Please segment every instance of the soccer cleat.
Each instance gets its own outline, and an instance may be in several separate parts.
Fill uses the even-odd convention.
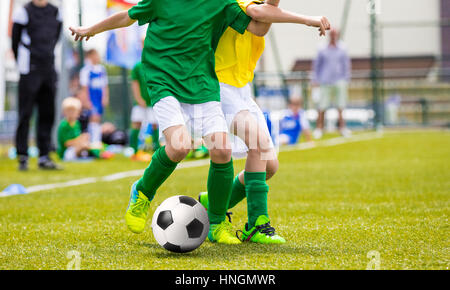
[[[42,156],[41,158],[40,156],[38,163],[39,169],[44,170],[62,170],[62,168],[51,160],[49,156]]]
[[[149,163],[150,161],[151,163],[152,156],[151,154],[141,151],[139,151],[130,158],[134,161]]]
[[[204,209],[208,209],[209,204],[208,199],[208,193],[206,192],[201,192],[198,197],[198,201],[206,208]]]
[[[202,159],[207,157],[209,155],[209,151],[208,150],[205,146],[201,146],[201,147],[195,150],[194,154],[194,158],[198,159]]]
[[[28,171],[28,156],[20,156],[18,157],[19,165],[19,171],[26,172],[24,171]]]
[[[282,244],[286,243],[286,240],[280,236],[276,234],[275,230],[270,224],[269,217],[262,215],[257,220],[255,225],[252,229],[248,229],[248,222],[245,226],[244,231],[237,231],[236,234],[241,241],[246,242],[250,242],[262,244]],[[241,233],[241,237],[239,237],[239,232]]]
[[[201,192],[198,197],[198,201],[206,208],[204,209],[208,209],[209,204],[208,197],[208,193],[206,192]],[[231,216],[234,214],[231,212],[227,212],[226,214],[228,219],[231,224],[232,222]]]
[[[222,223],[218,224],[214,224],[210,225],[210,229],[208,235],[208,239],[212,242],[231,245],[240,244],[241,242],[234,234],[233,229],[231,223],[227,221],[223,221]]]
[[[145,229],[149,209],[151,201],[141,192],[136,190],[137,182],[133,184],[131,190],[130,199],[125,218],[128,229],[132,232],[138,234],[142,233]]]

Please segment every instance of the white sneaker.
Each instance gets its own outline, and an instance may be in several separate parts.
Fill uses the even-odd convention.
[[[345,128],[341,130],[340,133],[343,137],[348,138],[350,138],[352,135],[352,131],[347,128]]]
[[[323,137],[323,133],[321,129],[315,129],[313,133],[313,138],[316,139],[321,139]]]

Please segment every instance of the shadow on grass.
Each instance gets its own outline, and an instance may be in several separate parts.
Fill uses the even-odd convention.
[[[303,247],[295,246],[289,242],[283,245],[264,245],[249,243],[244,243],[240,245],[230,245],[216,244],[206,241],[200,248],[192,252],[182,254],[170,252],[164,249],[156,243],[144,243],[140,246],[146,247],[152,250],[151,255],[152,255],[159,259],[177,259],[182,260],[194,258],[209,259],[213,258],[217,260],[227,260],[236,258],[245,255],[246,257],[264,255],[268,256],[279,255],[298,255],[319,256],[323,254],[323,250],[316,247]]]

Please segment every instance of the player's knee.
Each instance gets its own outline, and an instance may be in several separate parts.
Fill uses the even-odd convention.
[[[167,150],[167,153],[170,159],[175,162],[180,162],[186,158],[190,151],[190,148],[171,148]]]
[[[211,160],[215,163],[226,163],[231,161],[232,157],[232,150],[230,149],[225,148],[223,149],[214,149],[210,150],[210,152]]]
[[[275,160],[270,160],[267,162],[266,173],[266,179],[269,180],[276,174],[279,168],[279,163],[278,159],[273,159]]]
[[[140,129],[141,129],[142,123],[140,122],[133,122],[132,125],[132,129],[137,129],[135,130]]]

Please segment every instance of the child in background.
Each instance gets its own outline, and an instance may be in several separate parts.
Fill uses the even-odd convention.
[[[159,137],[159,127],[151,103],[150,96],[145,79],[143,66],[142,62],[138,62],[131,72],[132,86],[132,90],[135,104],[133,108],[131,116],[132,126],[130,136],[130,146],[134,149],[135,153],[132,157],[133,160],[147,162],[151,162],[151,157],[149,154],[139,150],[139,137],[142,126],[148,124],[152,126],[152,143],[154,152],[160,148]]]
[[[58,138],[58,145],[57,152],[60,158],[65,161],[72,161],[77,159],[80,157],[88,157],[90,147],[89,134],[87,133],[82,133],[80,123],[78,119],[80,115],[82,106],[80,101],[76,98],[71,97],[64,100],[62,106],[64,117],[59,126],[57,140]]]
[[[102,133],[101,128],[102,116],[104,112],[104,108],[109,105],[109,96],[108,79],[106,69],[101,63],[101,59],[99,54],[95,49],[91,49],[86,54],[87,63],[80,72],[80,84],[84,92],[83,97],[84,97],[83,104],[90,112],[88,131],[90,135],[90,143],[97,148],[101,148]]]
[[[287,109],[284,117],[280,122],[280,130],[279,145],[294,145],[298,143],[302,133],[304,133],[307,142],[312,142],[312,137],[309,122],[306,117],[306,112],[302,108],[302,99],[296,96],[290,98],[288,110]]]

